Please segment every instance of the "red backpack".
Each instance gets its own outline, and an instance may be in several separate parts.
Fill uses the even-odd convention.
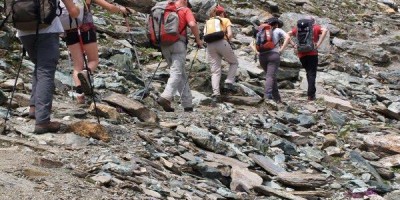
[[[262,24],[258,27],[258,31],[256,35],[256,48],[258,52],[263,52],[271,50],[275,48],[275,45],[273,41],[273,29],[271,25],[267,24]]]
[[[151,10],[148,20],[148,36],[152,45],[158,47],[161,45],[169,45],[174,43],[182,38],[181,34],[185,29],[179,31],[179,20],[178,11],[182,8],[176,8],[175,3],[171,1],[166,1],[162,2],[158,2]]]

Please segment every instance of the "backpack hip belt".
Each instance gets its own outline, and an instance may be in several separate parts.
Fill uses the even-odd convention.
[[[80,26],[79,27],[81,32],[86,32],[92,29],[95,29],[95,25],[92,23],[85,23]],[[74,28],[72,29],[64,31],[67,33],[73,32],[77,32],[78,29],[76,28]]]

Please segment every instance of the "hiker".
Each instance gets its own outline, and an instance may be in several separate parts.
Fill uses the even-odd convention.
[[[87,71],[84,66],[84,59],[80,39],[77,28],[70,29],[65,31],[65,38],[66,44],[70,52],[74,67],[73,72],[73,78],[75,85],[75,89],[77,94],[76,98],[78,104],[85,104],[85,95],[91,95],[92,91],[89,81],[88,77],[88,73],[89,73],[92,74],[97,67],[99,62],[98,51],[98,47],[96,33],[96,29],[93,22],[93,16],[91,12],[91,6],[93,2],[97,4],[108,11],[114,13],[120,13],[126,15],[130,13],[130,10],[125,7],[117,5],[111,4],[104,0],[86,0],[86,5],[84,5],[84,9],[82,24],[78,26],[80,26],[81,37],[83,44],[83,50],[87,57],[87,64],[90,71],[88,72]]]
[[[267,20],[262,24],[258,27],[258,31],[254,37],[256,38],[253,42],[252,48],[259,56],[259,61],[261,66],[266,74],[266,78],[264,95],[264,99],[273,100],[278,103],[282,103],[281,97],[279,93],[277,81],[277,76],[278,68],[280,64],[280,55],[289,43],[290,38],[288,34],[279,27],[283,27],[283,22],[276,17],[272,17]],[[258,44],[259,37],[264,36],[268,34],[269,41],[266,41],[262,44]],[[282,47],[280,47],[280,40],[284,37],[284,41]],[[270,30],[265,30],[265,34],[262,31],[264,27]],[[264,47],[264,44],[269,45]]]
[[[224,83],[224,88],[231,89],[233,88],[233,84],[235,81],[235,77],[238,66],[238,60],[231,47],[230,42],[233,36],[231,26],[232,25],[231,21],[227,18],[223,6],[218,5],[210,11],[210,19],[206,21],[204,29],[204,39],[207,44],[206,50],[211,67],[211,71],[212,77],[211,76],[213,94],[212,92],[212,104],[214,107],[220,98],[220,91],[221,67],[221,63],[222,57],[230,64],[227,77]]]
[[[314,101],[316,98],[316,88],[315,84],[317,72],[318,60],[318,49],[322,43],[322,42],[327,34],[328,30],[315,23],[315,17],[310,16],[298,21],[298,27],[294,27],[291,31],[288,32],[289,36],[298,36],[298,43],[297,44],[290,40],[290,42],[294,47],[297,52],[299,58],[303,68],[306,70],[306,73],[308,85],[307,95],[308,97],[308,101]],[[311,28],[312,34],[303,33],[304,38],[299,40],[299,23],[308,21]],[[307,49],[308,48],[299,48],[302,42],[299,43],[299,41],[303,41],[305,46],[307,46],[307,36],[309,36],[309,40],[311,44],[311,48]],[[307,22],[302,24],[308,24]]]
[[[49,26],[42,28],[35,28],[35,30],[25,30],[17,29],[17,36],[22,43],[24,48],[27,52],[31,61],[36,65],[32,76],[32,88],[30,102],[29,117],[36,119],[34,131],[36,134],[40,134],[50,132],[57,132],[60,128],[60,123],[55,121],[50,121],[51,110],[55,85],[54,81],[55,77],[56,68],[60,54],[59,49],[59,34],[63,32],[63,29],[60,20],[56,16]],[[79,14],[79,8],[75,6],[72,0],[62,0],[66,6],[72,17],[77,17]]]
[[[160,44],[161,51],[168,64],[170,67],[170,76],[167,82],[167,84],[163,92],[157,99],[157,103],[167,112],[174,112],[174,108],[171,106],[171,102],[174,96],[177,91],[180,93],[182,102],[180,103],[183,107],[185,112],[193,112],[192,97],[188,81],[187,82],[188,76],[186,73],[185,68],[187,42],[187,35],[186,26],[190,27],[191,31],[195,37],[195,41],[199,49],[204,45],[200,38],[198,26],[194,16],[191,10],[191,6],[188,0],[177,0],[174,2],[177,9],[177,13],[179,17],[179,24],[178,28],[180,35],[180,39],[175,42],[171,44]]]

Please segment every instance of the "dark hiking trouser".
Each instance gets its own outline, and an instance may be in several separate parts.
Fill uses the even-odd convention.
[[[55,88],[55,83],[54,83],[56,67],[58,63],[59,55],[60,57],[59,48],[59,33],[46,33],[44,34],[21,36],[20,39],[25,49],[26,49],[31,60],[35,65],[32,78],[32,89],[30,101],[30,106],[35,106],[35,112],[36,124],[41,124],[46,123],[50,121],[51,110],[53,97],[53,93]]]
[[[308,84],[308,88],[307,95],[309,97],[315,97],[316,91],[316,87],[315,85],[317,72],[318,60],[318,55],[309,55],[307,56],[301,57],[300,60],[302,64],[306,71],[307,80]]]
[[[266,78],[265,89],[264,98],[269,99],[273,98],[272,99],[276,101],[280,101],[281,99],[278,89],[277,78],[277,74],[280,63],[280,54],[277,52],[271,51],[269,52],[261,53],[259,57],[260,64],[266,74]]]

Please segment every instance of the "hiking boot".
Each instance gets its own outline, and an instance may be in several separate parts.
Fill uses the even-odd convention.
[[[59,122],[46,122],[48,123],[39,124],[35,125],[34,133],[38,134],[49,133],[55,133],[59,131],[61,123]]]
[[[184,112],[193,112],[193,107],[186,107],[185,109],[184,107]]]
[[[219,104],[220,100],[220,95],[212,95],[211,105],[212,107],[216,107],[217,105],[218,102]]]
[[[308,101],[312,101],[316,100],[315,94],[314,96],[308,96]]]
[[[82,94],[78,94],[76,95],[77,103],[78,104],[85,104],[85,96]]]
[[[83,71],[79,72],[77,76],[81,83],[81,87],[84,94],[89,95],[93,94],[92,93],[91,83],[89,79],[89,75],[87,70],[81,70]]]
[[[33,119],[35,119],[35,106],[30,106],[29,111],[28,118]]]
[[[234,87],[233,83],[224,83],[224,88],[228,90],[229,91],[235,91],[235,85]]]
[[[165,110],[163,111],[170,112],[174,112],[174,108],[171,107],[171,102],[168,100],[162,97],[160,97],[157,99],[157,103]]]
[[[264,99],[271,100],[273,100],[273,95],[270,93],[268,93],[264,95]]]

